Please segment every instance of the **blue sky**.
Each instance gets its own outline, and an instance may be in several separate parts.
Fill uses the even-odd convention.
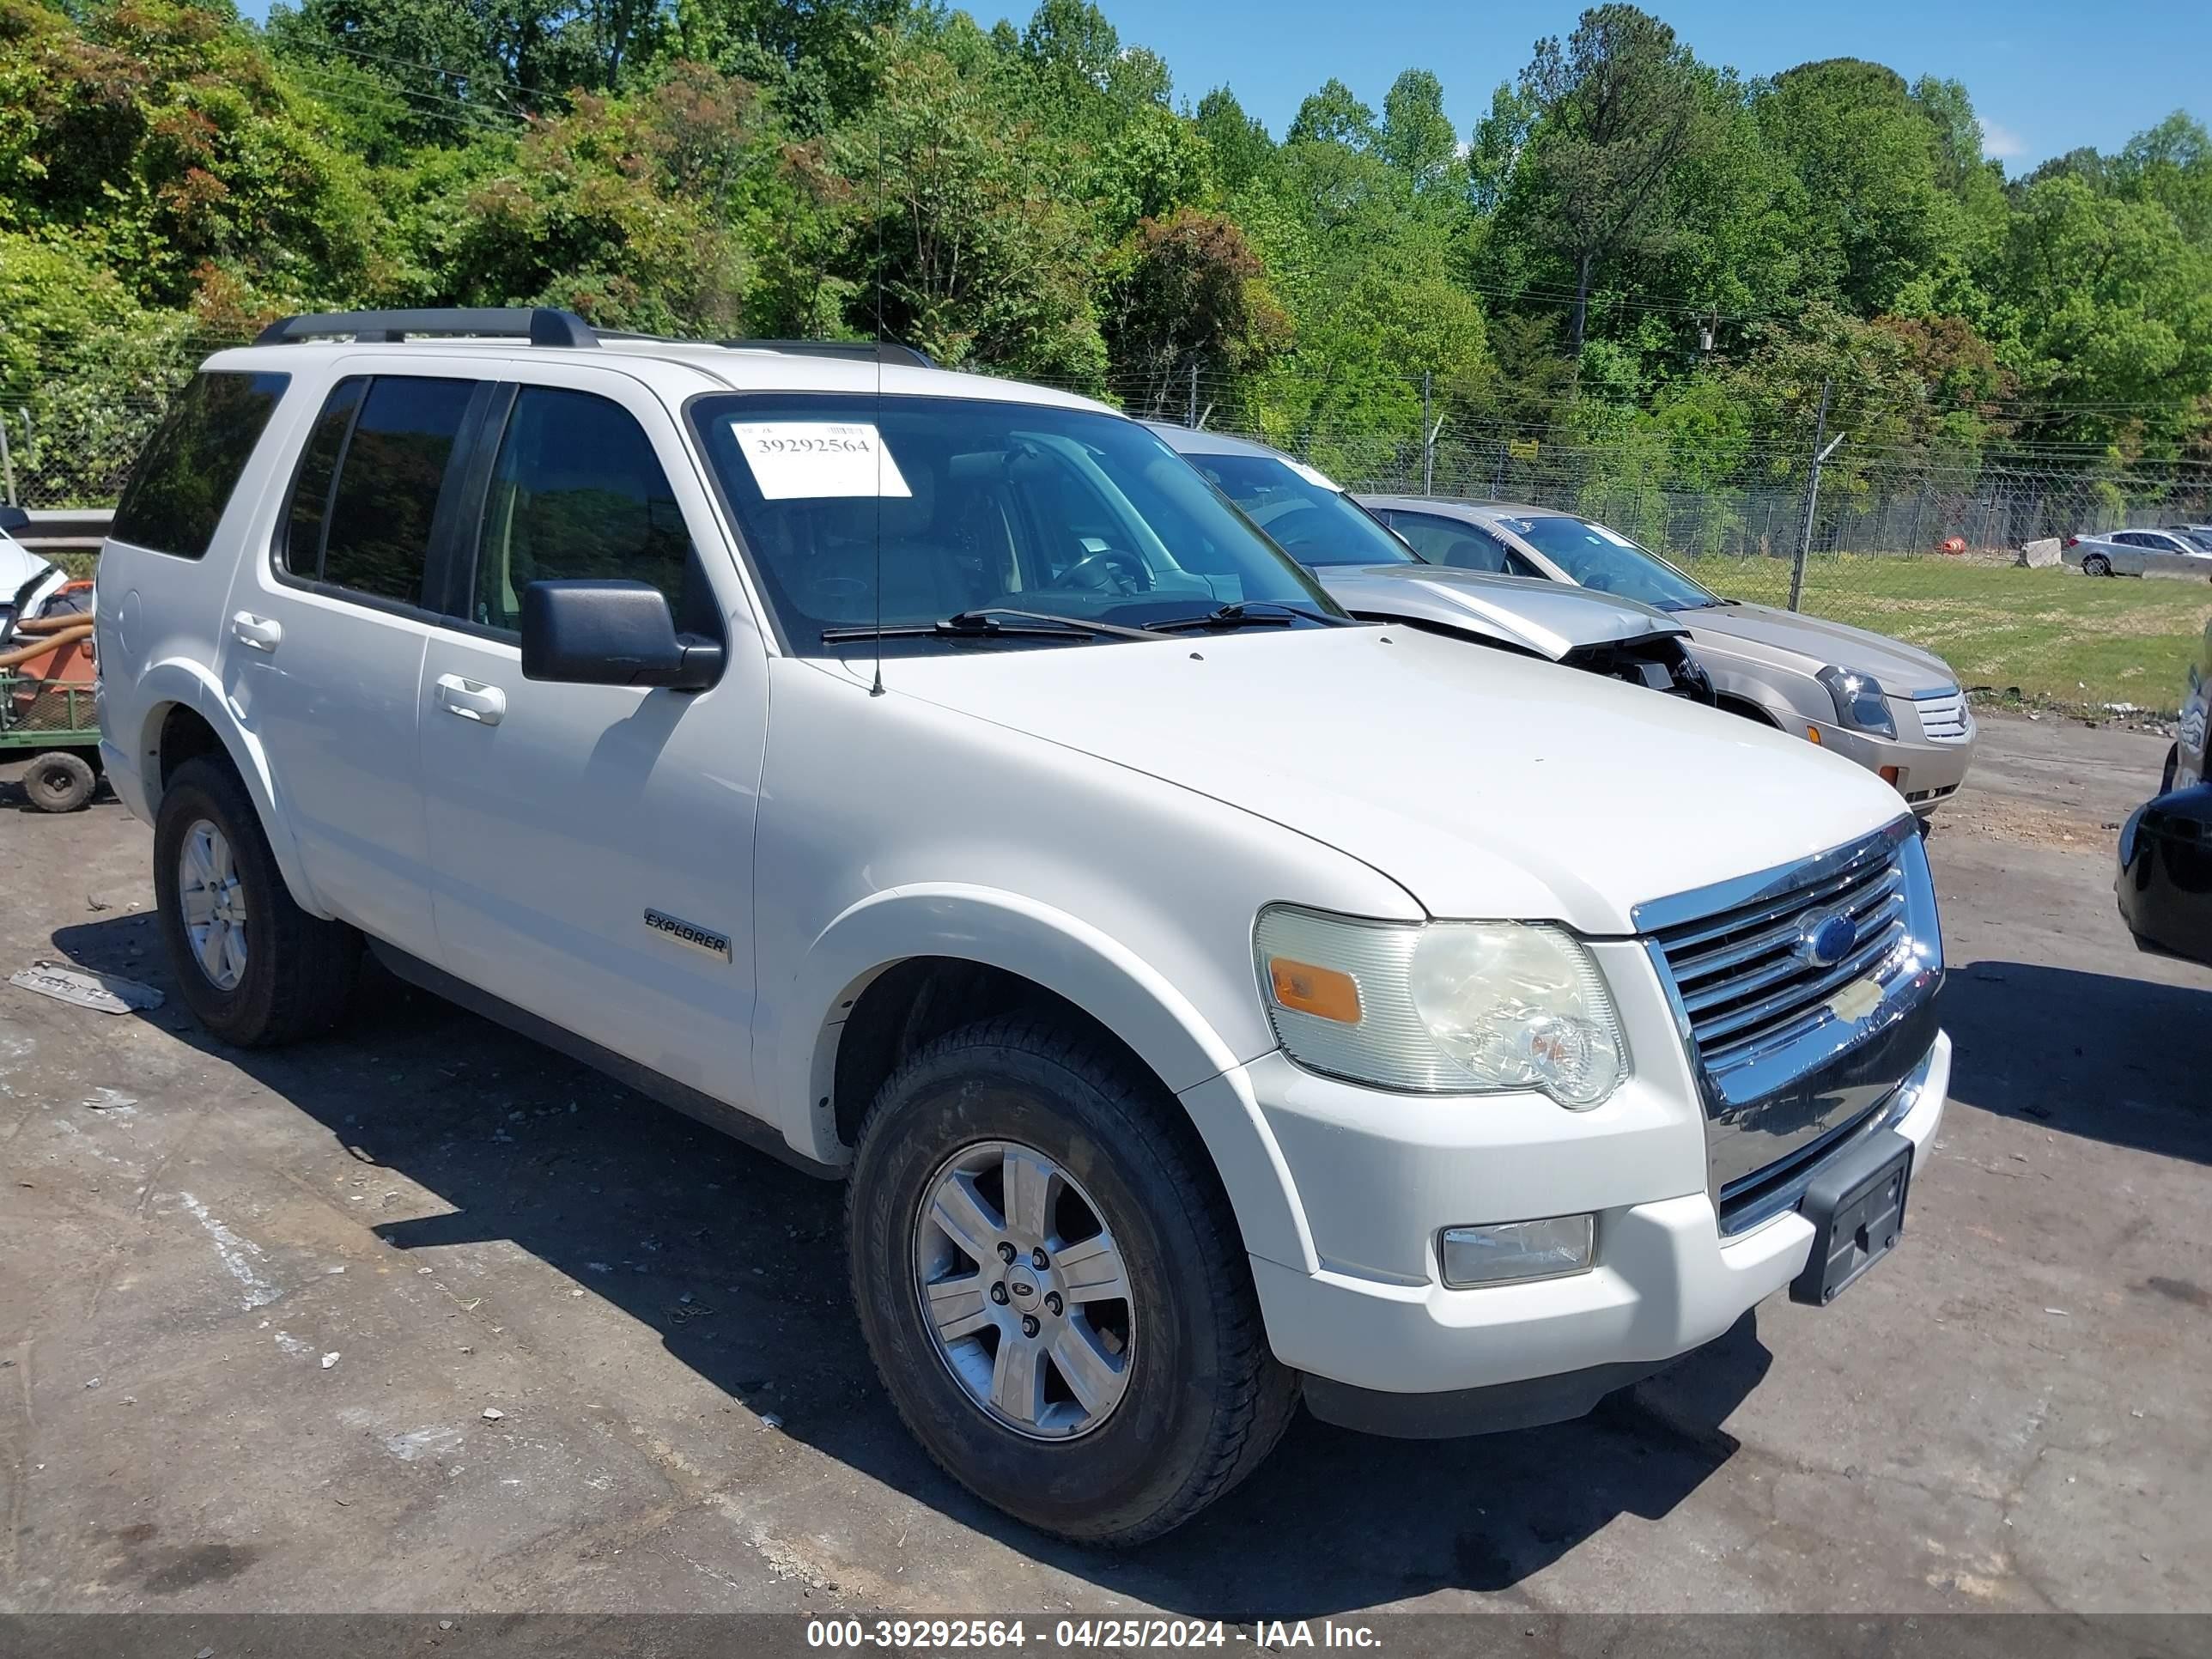
[[[1927,73],[1963,81],[1987,130],[1989,151],[2014,173],[2081,144],[2110,150],[2179,107],[2212,120],[2212,4],[2203,0],[1642,0],[1705,60],[1734,65],[1747,76],[1774,73],[1808,60],[1850,55],[1885,63],[1911,80]],[[1447,109],[1463,137],[1486,109],[1492,88],[1517,73],[1539,35],[1571,33],[1582,5],[1573,0],[1097,0],[1125,40],[1160,52],[1175,74],[1178,102],[1225,81],[1279,138],[1304,97],[1333,75],[1376,107],[1395,75],[1410,65],[1431,69],[1444,83]],[[1029,9],[967,2],[986,24],[1003,13],[1024,22]]]

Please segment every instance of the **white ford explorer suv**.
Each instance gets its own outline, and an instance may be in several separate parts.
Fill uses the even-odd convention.
[[[208,362],[149,448],[122,499],[97,577],[106,768],[121,799],[152,825],[160,919],[185,1001],[216,1036],[245,1045],[300,1037],[337,1017],[364,945],[395,970],[821,1174],[848,1177],[851,1287],[884,1385],[915,1433],[958,1480],[1024,1521],[1072,1538],[1127,1543],[1164,1533],[1262,1460],[1299,1401],[1334,1422],[1412,1436],[1481,1431],[1565,1418],[1714,1337],[1772,1292],[1826,1302],[1897,1242],[1908,1182],[1943,1109],[1950,1050],[1934,1018],[1942,954],[1925,855],[1894,793],[1846,761],[1686,702],[1397,627],[1354,622],[1153,434],[1080,398],[936,369],[901,348],[724,347],[598,336],[567,313],[363,313],[292,319]]]

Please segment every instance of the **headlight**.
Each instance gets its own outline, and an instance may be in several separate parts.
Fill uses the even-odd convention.
[[[1608,989],[1589,951],[1566,931],[1553,925],[1497,922],[1389,923],[1348,918],[1287,906],[1272,906],[1260,913],[1255,936],[1260,976],[1276,1034],[1293,1059],[1314,1070],[1390,1089],[1437,1094],[1539,1091],[1573,1110],[1601,1103],[1628,1073],[1627,1048]]]
[[[1821,668],[1817,677],[1831,694],[1838,722],[1848,728],[1894,738],[1898,732],[1881,684],[1873,676],[1846,668],[1831,666]]]

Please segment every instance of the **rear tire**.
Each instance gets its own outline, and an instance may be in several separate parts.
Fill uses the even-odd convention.
[[[1263,1462],[1291,1419],[1298,1397],[1296,1376],[1269,1352],[1239,1231],[1178,1102],[1098,1036],[1021,1014],[957,1030],[921,1049],[884,1085],[862,1126],[848,1198],[848,1232],[853,1290],[862,1328],[884,1387],[910,1431],[948,1474],[986,1501],[1042,1530],[1085,1543],[1131,1546],[1167,1533],[1226,1492]],[[1127,1295],[1092,1322],[1120,1376],[1095,1415],[1063,1371],[1038,1361],[1044,1432],[1019,1432],[994,1404],[1001,1346],[1021,1340],[1024,1310],[1042,1305],[1059,1266],[1019,1224],[1024,1204],[992,1170],[1007,1149],[1054,1171],[1048,1215],[1078,1218],[1042,1228],[1051,1251],[1078,1252],[1060,1235],[1109,1237]],[[969,1169],[985,1200],[968,1250],[931,1229],[945,1181]],[[978,1289],[957,1340],[940,1341],[945,1307],[924,1288],[965,1277],[971,1261],[979,1283],[1012,1291],[994,1310]]]
[[[51,750],[36,755],[24,775],[22,784],[32,806],[49,813],[64,813],[81,810],[89,804],[98,782],[94,769],[81,756],[66,750]]]
[[[245,787],[226,763],[203,756],[183,763],[161,795],[155,824],[155,878],[161,932],[180,993],[195,1016],[215,1036],[240,1047],[273,1047],[327,1030],[343,1012],[357,974],[361,939],[349,926],[310,916],[293,901]],[[188,842],[196,842],[202,854],[215,847],[221,868],[218,898],[210,902],[204,880],[191,888],[195,914],[187,915]],[[216,926],[234,935],[228,951],[207,935]],[[209,921],[210,902],[216,915],[240,920]]]
[[[2110,576],[2113,572],[2109,558],[2099,554],[2091,554],[2084,557],[2081,566],[2082,572],[2086,576],[2099,577]]]

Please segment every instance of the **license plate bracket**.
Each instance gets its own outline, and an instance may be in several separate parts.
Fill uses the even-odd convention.
[[[1912,1142],[1892,1130],[1884,1130],[1841,1156],[1816,1175],[1806,1190],[1800,1211],[1814,1226],[1814,1237],[1805,1267],[1790,1286],[1793,1302],[1826,1306],[1893,1249],[1901,1235],[1915,1148]]]

